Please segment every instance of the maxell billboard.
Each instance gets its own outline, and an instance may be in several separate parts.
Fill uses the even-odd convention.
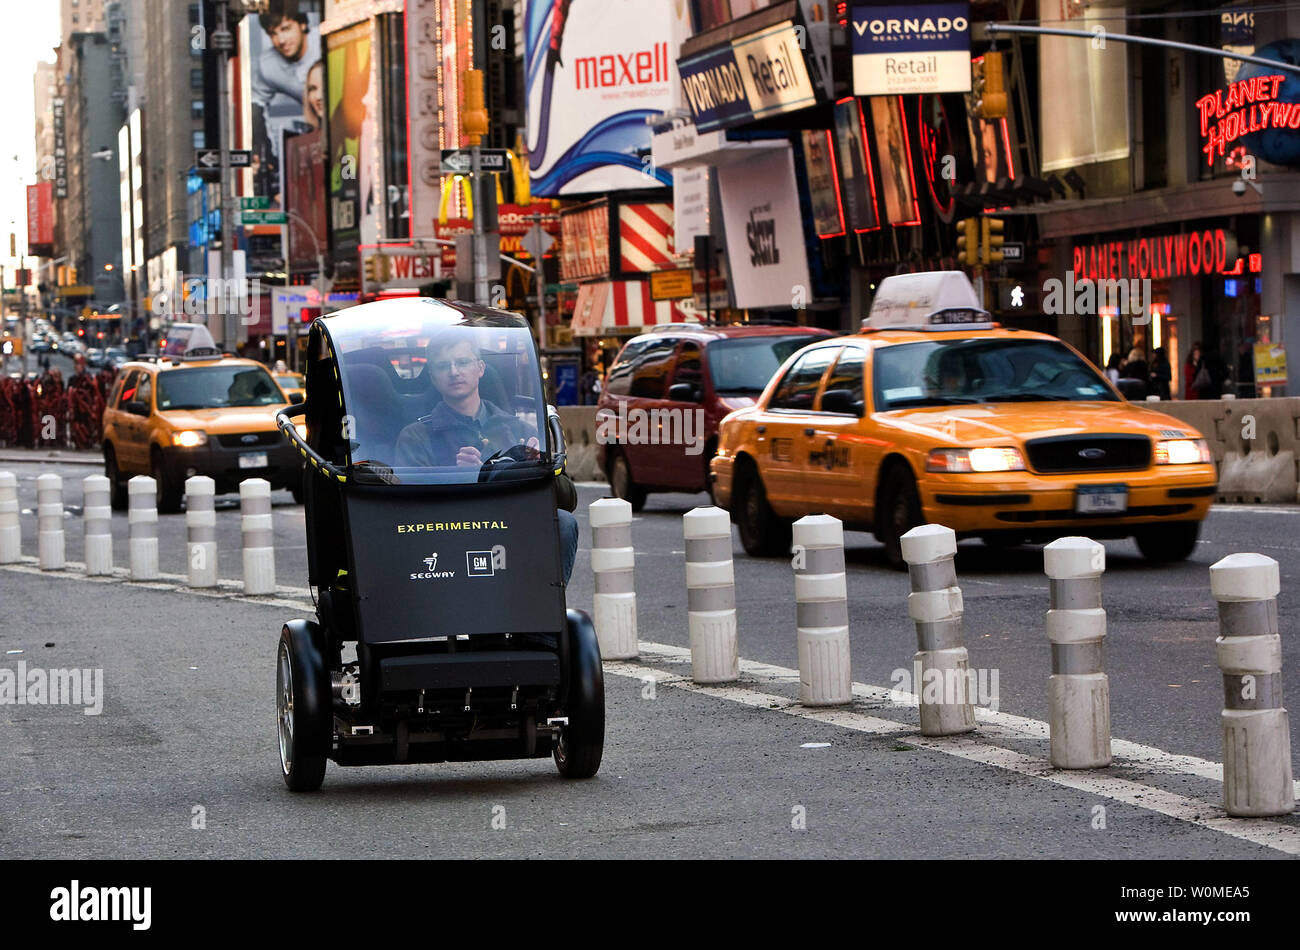
[[[673,4],[646,4],[637,0],[528,0],[525,17],[526,86],[532,190],[535,195],[548,197],[670,185],[672,176],[642,159],[638,153],[649,148],[652,134],[645,120],[672,108],[676,73]]]
[[[849,29],[853,50],[854,93],[859,96],[897,95],[919,93],[969,92],[971,88],[969,9],[968,3],[942,3],[881,6],[854,6]]]

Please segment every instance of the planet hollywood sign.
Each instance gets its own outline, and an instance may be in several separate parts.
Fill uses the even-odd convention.
[[[1300,129],[1300,104],[1277,101],[1280,86],[1287,78],[1282,75],[1270,75],[1250,78],[1231,83],[1226,90],[1218,90],[1197,100],[1200,122],[1200,134],[1205,143],[1201,148],[1212,167],[1216,155],[1223,156],[1229,143],[1252,133],[1270,129]]]
[[[1233,233],[1220,228],[1201,231],[1074,246],[1072,250],[1072,269],[1079,278],[1098,279],[1166,278],[1237,273],[1237,242]]]

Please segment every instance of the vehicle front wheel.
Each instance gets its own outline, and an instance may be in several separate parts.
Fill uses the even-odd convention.
[[[154,449],[151,456],[151,474],[156,483],[156,491],[157,509],[160,514],[177,513],[180,509],[183,493],[183,486],[177,484],[168,477],[161,450]]]
[[[325,717],[331,716],[330,695],[322,689],[322,682],[327,683],[322,659],[305,630],[291,630],[287,624],[282,631],[277,658],[277,714],[279,747],[282,772],[287,787],[294,792],[314,791],[320,788],[325,774],[328,731],[324,725]]]
[[[1147,560],[1159,563],[1170,563],[1185,560],[1193,553],[1198,539],[1200,526],[1200,522],[1180,522],[1143,529],[1135,534],[1135,540],[1140,551]]]
[[[777,515],[768,503],[761,476],[751,464],[739,471],[732,508],[735,513],[741,541],[746,552],[752,556],[774,556],[788,553],[792,539],[791,523]]]
[[[605,702],[602,664],[597,637],[591,619],[582,611],[568,610],[566,619],[569,642],[569,659],[567,700],[562,714],[569,720],[561,729],[553,751],[554,760],[561,775],[569,779],[583,779],[592,777],[597,773],[602,759],[605,728]]]
[[[114,447],[110,444],[105,447],[105,474],[110,483],[110,504],[112,510],[125,511],[128,507],[128,495],[127,484],[123,481],[117,462]]]
[[[645,504],[648,492],[634,482],[626,457],[620,453],[614,458],[609,478],[612,489],[616,497],[628,501],[633,511],[638,512],[642,510]]]
[[[877,519],[877,537],[884,545],[888,564],[896,570],[907,570],[907,565],[901,553],[901,537],[911,529],[925,523],[914,477],[910,471],[900,465],[896,465],[886,474],[881,493],[881,507]]]

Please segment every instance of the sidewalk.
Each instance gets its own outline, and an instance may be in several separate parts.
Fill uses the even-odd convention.
[[[54,462],[64,464],[80,464],[102,466],[104,462],[103,452],[97,449],[83,450],[42,448],[38,449],[30,449],[18,447],[0,448],[0,463],[27,463]]]

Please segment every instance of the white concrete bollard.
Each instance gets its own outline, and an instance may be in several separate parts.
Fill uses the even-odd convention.
[[[1211,591],[1219,606],[1220,636],[1216,641],[1217,659],[1223,675],[1225,706],[1221,716],[1224,741],[1224,805],[1229,815],[1245,817],[1287,815],[1295,808],[1288,712],[1282,705],[1282,660],[1276,599],[1280,590],[1279,564],[1269,557],[1247,552],[1226,556],[1210,568]]]
[[[42,474],[37,479],[38,551],[38,562],[41,570],[62,570],[65,565],[66,548],[64,527],[63,484],[62,477],[56,474]]]
[[[588,510],[592,536],[592,567],[594,575],[593,621],[603,659],[633,659],[639,656],[637,629],[636,596],[634,586],[634,552],[631,536],[632,512],[630,502],[614,498],[604,498],[591,503]]]
[[[273,540],[273,521],[271,499],[271,487],[269,481],[259,478],[251,478],[241,482],[240,487],[244,593],[252,595],[272,594],[276,592],[276,582]]]
[[[205,476],[192,476],[186,480],[185,486],[188,568],[188,586],[195,588],[208,588],[217,586],[217,545],[215,535],[216,518],[214,505],[215,483],[212,478]]]
[[[957,549],[955,531],[945,526],[929,523],[909,530],[901,539],[902,556],[909,566],[911,592],[908,598],[908,612],[916,627],[918,650],[913,659],[915,674],[913,687],[918,697],[921,733],[930,736],[961,734],[975,729],[974,702],[974,683],[969,670],[969,654],[964,646],[962,593],[957,584],[954,559]]]
[[[92,475],[83,478],[83,513],[85,573],[90,576],[111,575],[113,571],[111,492],[110,480],[105,475]]]
[[[842,522],[829,515],[808,515],[794,522],[792,532],[792,562],[795,572],[796,624],[800,703],[806,706],[846,705],[852,701],[852,687],[847,599]]]
[[[132,477],[128,483],[129,563],[131,579],[137,581],[158,579],[159,574],[158,529],[158,515],[156,503],[156,483],[154,477],[141,475]]]
[[[1106,632],[1106,615],[1102,603],[1102,575],[1105,569],[1105,547],[1097,541],[1081,537],[1065,537],[1044,547],[1045,573],[1049,576],[1050,608],[1046,616],[1046,630],[1052,653],[1052,670],[1048,687],[1050,746],[1050,763],[1058,769],[1103,768],[1112,760],[1108,677],[1104,672],[1104,639]]]
[[[0,472],[0,564],[15,563],[21,559],[21,529],[18,498],[17,479],[11,472]]]
[[[697,684],[731,682],[739,678],[737,631],[731,525],[729,513],[717,507],[698,507],[683,515],[689,634],[691,647],[693,679]]]

